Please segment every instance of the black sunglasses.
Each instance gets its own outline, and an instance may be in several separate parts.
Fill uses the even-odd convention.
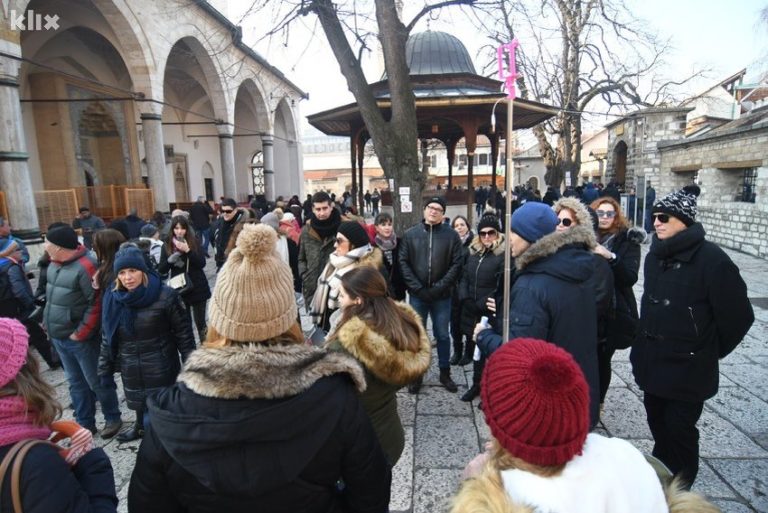
[[[234,210],[232,209],[221,209],[221,212],[225,214],[229,214],[234,212]]]
[[[482,231],[478,232],[479,236],[482,237],[486,237],[495,236],[497,232],[494,230],[488,230],[486,231]]]
[[[561,218],[563,219],[558,219],[558,225],[561,224],[566,227],[570,227],[573,222],[571,219],[567,218]]]
[[[662,224],[666,224],[670,219],[670,217],[668,214],[660,213],[658,214],[653,214],[653,218],[654,217],[659,220]]]

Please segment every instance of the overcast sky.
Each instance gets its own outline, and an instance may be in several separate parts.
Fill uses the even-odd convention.
[[[694,94],[744,68],[748,68],[748,79],[757,79],[758,72],[768,69],[768,27],[759,26],[759,10],[768,4],[768,0],[625,0],[636,17],[643,19],[663,37],[670,37],[676,51],[666,56],[674,75],[681,76],[703,67],[713,69],[708,79],[692,86],[690,93]],[[310,42],[308,36],[317,19],[312,15],[302,18],[301,25],[294,27],[287,46],[275,38],[257,44],[255,49],[298,86],[310,94],[310,99],[301,103],[302,115],[307,115],[354,101],[318,25],[319,36]],[[482,41],[477,37],[467,37],[469,25],[459,10],[444,10],[440,20],[432,22],[429,27],[458,35],[465,44],[479,69],[476,52]],[[242,22],[245,41],[252,44],[270,23],[265,17],[249,16],[242,20],[242,13],[252,4],[252,0],[230,0],[227,14],[235,23]],[[371,81],[378,80],[376,58],[370,57],[365,68]],[[406,19],[410,19],[408,8],[420,2],[406,0]],[[422,23],[415,31],[427,30],[426,24]],[[214,1],[216,5],[226,0]]]

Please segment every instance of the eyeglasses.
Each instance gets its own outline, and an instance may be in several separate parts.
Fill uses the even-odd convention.
[[[428,204],[425,208],[432,211],[439,213],[443,213],[443,209],[429,205]]]
[[[668,214],[660,213],[658,214],[653,214],[653,217],[663,224],[665,224],[670,221],[670,217]]]
[[[566,227],[572,226],[570,225],[573,224],[573,220],[572,220],[569,218],[564,218],[560,219],[559,217],[557,225],[558,224],[559,226],[561,224]]]
[[[234,212],[234,209],[221,209],[221,212],[224,214],[230,214]]]
[[[616,214],[616,212],[615,211],[597,210],[596,209],[596,213],[598,217],[610,218],[614,218]]]
[[[482,231],[478,232],[478,235],[481,237],[489,237],[496,236],[497,232],[494,230],[489,230],[487,231]]]
[[[344,243],[349,242],[348,240],[340,237],[336,237],[338,238],[335,238],[335,243],[338,245],[340,245]]]

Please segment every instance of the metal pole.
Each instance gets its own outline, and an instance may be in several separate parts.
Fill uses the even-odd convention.
[[[511,267],[511,247],[509,238],[511,222],[511,203],[512,179],[514,175],[513,165],[512,150],[513,110],[514,98],[509,96],[507,110],[506,145],[505,194],[505,242],[504,261],[503,294],[503,314],[502,343],[509,341],[509,318],[510,286],[511,276],[513,271]]]

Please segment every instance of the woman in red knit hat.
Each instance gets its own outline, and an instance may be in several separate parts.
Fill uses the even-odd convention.
[[[680,491],[675,480],[665,492],[653,468],[639,451],[627,441],[589,433],[589,389],[581,369],[570,354],[557,346],[540,340],[519,338],[501,346],[488,360],[481,383],[481,394],[486,420],[493,437],[485,453],[474,459],[465,470],[467,480],[453,501],[452,513],[480,512],[499,513],[544,511],[551,513],[679,513],[698,512],[713,513],[719,510],[696,494]]]

